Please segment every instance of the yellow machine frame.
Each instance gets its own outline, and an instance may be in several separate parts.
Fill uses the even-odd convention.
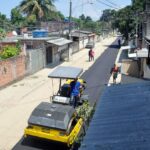
[[[73,81],[73,80],[74,79],[66,79],[68,80],[64,83],[69,84]],[[82,85],[84,82],[84,80],[79,78],[78,80]]]
[[[68,147],[72,145],[75,141],[80,133],[81,129],[83,125],[83,120],[84,119],[80,118],[68,136],[65,132],[66,131],[62,131],[54,129],[48,129],[43,127],[37,126],[29,126],[25,129],[24,134],[25,137],[30,136],[38,137],[41,138],[50,140],[59,142],[66,143]]]

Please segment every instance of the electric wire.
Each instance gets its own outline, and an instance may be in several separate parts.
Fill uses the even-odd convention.
[[[97,2],[98,2],[111,8],[116,9],[120,9],[117,7],[115,7],[104,2],[100,0],[97,0]]]
[[[76,16],[75,13],[76,11],[77,13],[77,9],[76,8],[84,7],[82,6],[85,5],[89,4],[89,2],[86,2],[79,5],[77,5],[73,8],[74,12],[73,10],[72,15]],[[83,13],[83,12],[82,11],[82,13]]]
[[[105,0],[112,5],[116,6],[114,7],[118,6],[118,8],[122,8],[117,4],[115,3],[110,0]]]

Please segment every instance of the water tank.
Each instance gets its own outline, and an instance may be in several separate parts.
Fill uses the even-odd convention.
[[[32,32],[32,36],[35,38],[48,37],[48,31],[44,30],[35,30]]]

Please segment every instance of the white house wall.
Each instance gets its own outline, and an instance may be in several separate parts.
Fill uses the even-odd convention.
[[[88,42],[88,38],[82,38],[79,43],[79,49],[81,49],[85,48],[85,47]]]
[[[146,61],[146,57],[143,62],[143,68],[144,74],[144,78],[150,79],[150,68],[147,64]]]
[[[58,63],[60,60],[60,52],[58,52],[58,48],[56,46],[51,49],[53,49],[52,54],[53,52],[53,56],[52,59],[53,57],[52,63]]]
[[[58,47],[58,52],[60,52],[65,49],[68,49],[68,44],[67,44],[65,45],[64,45],[60,47]]]
[[[61,61],[59,60],[64,60],[68,55],[68,51],[69,49],[68,44],[58,47],[56,46],[53,47],[53,58],[52,62],[54,63],[58,63]]]

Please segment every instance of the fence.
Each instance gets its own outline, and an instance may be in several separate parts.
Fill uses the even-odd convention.
[[[26,71],[25,61],[25,57],[24,55],[20,55],[20,56],[13,57],[5,60],[1,60],[0,63],[0,87],[4,86],[12,82],[13,81],[18,79],[24,76],[25,76],[26,72],[25,69]]]

